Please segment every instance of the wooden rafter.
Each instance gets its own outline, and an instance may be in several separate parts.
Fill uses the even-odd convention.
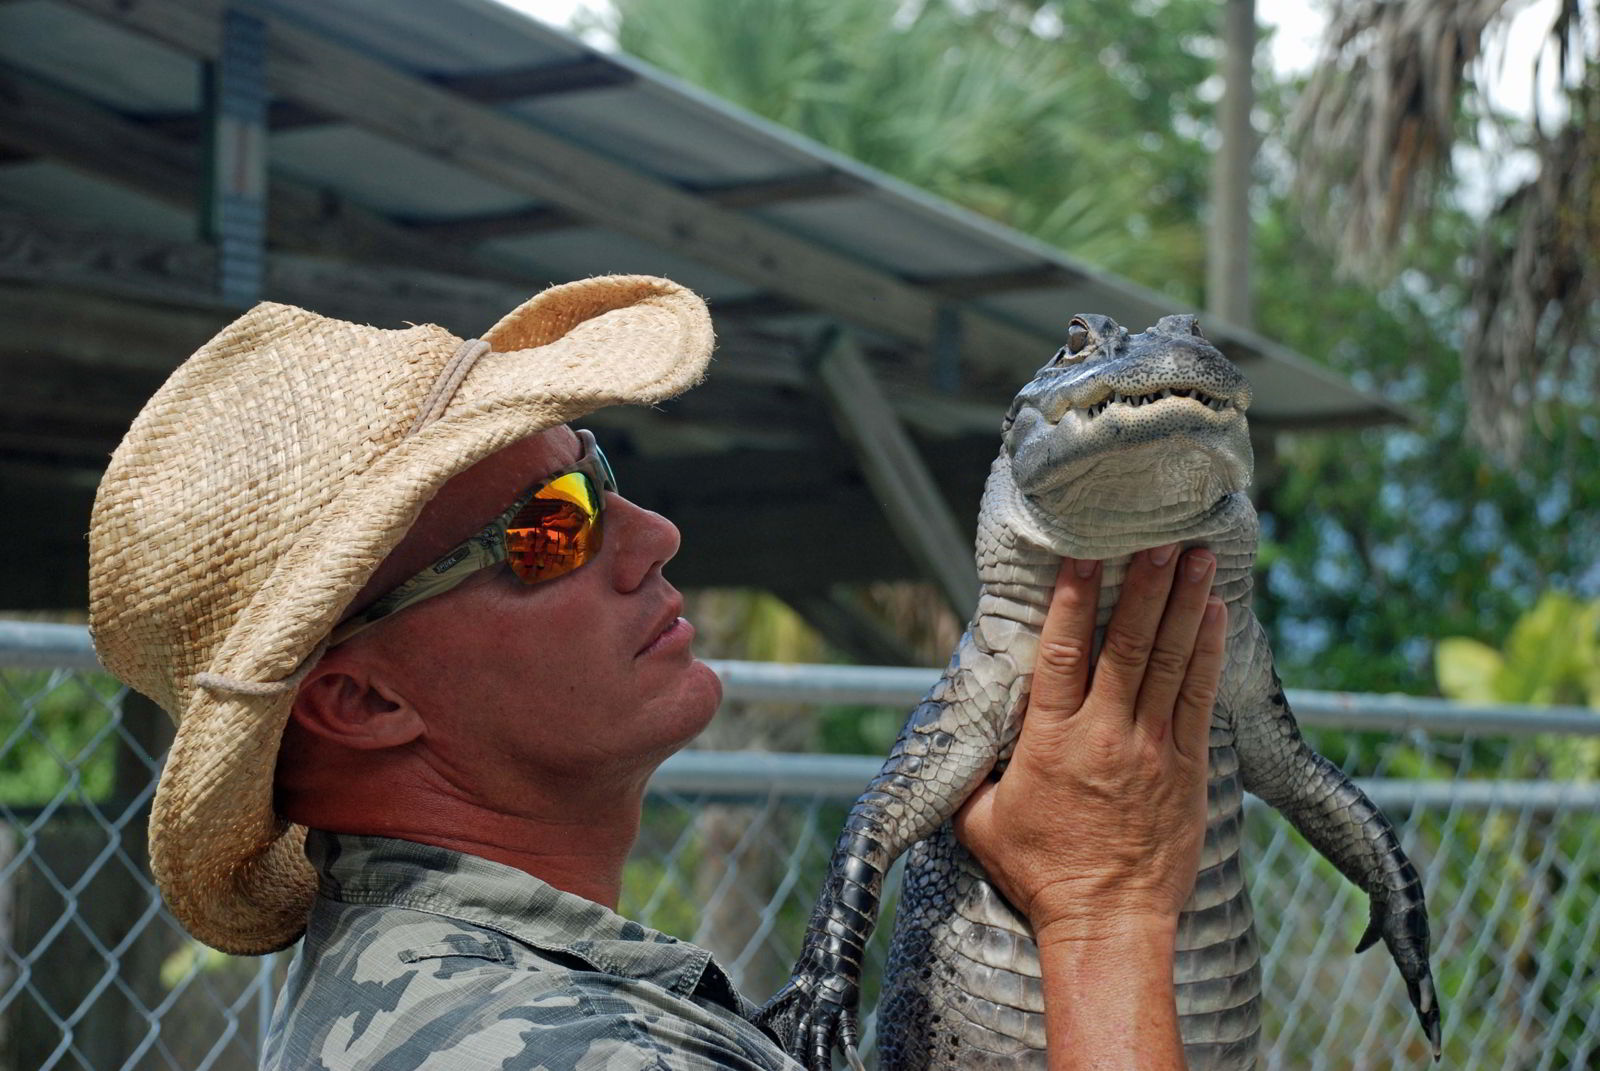
[[[842,172],[826,171],[776,179],[727,185],[691,187],[691,192],[713,204],[730,209],[742,209],[847,195],[861,191],[866,184]],[[473,244],[494,239],[550,232],[585,225],[585,220],[568,212],[541,206],[498,214],[460,219],[406,221],[406,226],[437,240],[463,244]]]
[[[891,528],[927,577],[936,583],[950,607],[964,620],[976,609],[979,585],[971,554],[972,533],[963,532],[925,462],[848,332],[840,331],[825,343],[817,367],[817,382],[834,413],[840,433],[850,443]]]
[[[80,96],[45,83],[21,71],[0,65],[0,141],[12,148],[55,159],[86,172],[99,175],[188,212],[199,212],[202,157],[199,148],[155,133]],[[277,248],[369,258],[380,262],[425,264],[458,274],[515,279],[515,273],[486,263],[459,248],[444,245],[326,191],[274,175],[267,210],[269,244]],[[530,282],[547,282],[530,271],[525,273]]]

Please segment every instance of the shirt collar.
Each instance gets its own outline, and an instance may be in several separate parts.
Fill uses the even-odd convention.
[[[574,957],[600,972],[649,982],[684,996],[704,996],[740,1013],[748,1006],[708,951],[632,921],[597,903],[559,889],[516,868],[460,852],[387,837],[329,833],[313,830],[306,839],[306,854],[319,873],[319,894],[337,902],[368,905],[389,905],[436,914],[502,933],[533,948]]]

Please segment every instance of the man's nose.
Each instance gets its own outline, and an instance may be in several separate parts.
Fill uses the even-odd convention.
[[[605,519],[607,544],[615,543],[613,562],[613,579],[618,590],[626,592],[634,590],[675,556],[681,544],[681,535],[676,525],[663,516],[636,504],[618,494],[611,493],[607,503]]]

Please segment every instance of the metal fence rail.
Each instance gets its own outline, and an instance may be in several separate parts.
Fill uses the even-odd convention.
[[[148,875],[142,832],[164,743],[164,716],[99,671],[84,629],[0,622],[0,1069],[252,1068],[287,955],[242,960],[208,952],[188,940],[161,904]],[[1445,1010],[1445,1067],[1478,1069],[1591,1067],[1600,1062],[1600,717],[1585,710],[1466,708],[1433,700],[1290,691],[1290,700],[1317,746],[1354,774],[1393,819],[1424,878],[1433,917],[1435,969]],[[671,758],[653,781],[638,848],[629,866],[622,910],[644,922],[712,948],[748,994],[760,999],[786,976],[843,813],[880,761],[871,756],[689,750]],[[1430,1064],[1399,978],[1380,947],[1359,957],[1350,952],[1365,925],[1365,901],[1266,807],[1250,806],[1246,822],[1247,862],[1264,951],[1265,1066],[1288,1069],[1422,1067]],[[730,704],[768,702],[906,709],[932,681],[935,671],[852,667],[802,667],[718,662]],[[873,1007],[886,925],[871,952],[864,1006]]]

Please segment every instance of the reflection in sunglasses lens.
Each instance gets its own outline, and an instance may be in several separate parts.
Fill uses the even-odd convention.
[[[515,575],[528,584],[560,576],[586,563],[600,550],[601,534],[598,524],[598,500],[587,478],[580,474],[568,474],[541,489],[507,526],[508,561]]]

